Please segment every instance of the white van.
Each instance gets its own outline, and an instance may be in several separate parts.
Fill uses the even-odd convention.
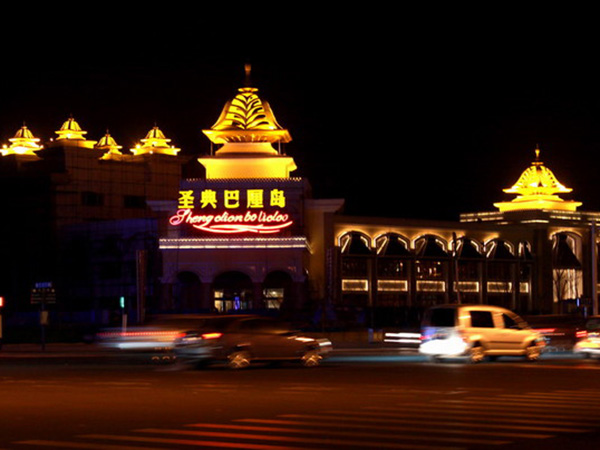
[[[465,305],[454,304],[431,307],[427,310],[422,323],[420,353],[428,356],[435,361],[445,358],[466,358],[471,362],[480,362],[486,358],[493,359],[499,356],[524,356],[527,360],[534,361],[538,359],[544,346],[544,341],[541,335],[530,327],[523,319],[511,311],[501,307],[489,305]]]

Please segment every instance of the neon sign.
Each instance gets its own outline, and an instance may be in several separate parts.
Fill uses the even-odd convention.
[[[179,191],[178,211],[170,217],[169,222],[172,226],[188,225],[197,230],[212,233],[228,234],[243,233],[270,234],[277,233],[293,224],[290,215],[281,210],[286,204],[285,191],[273,189],[266,193],[263,189],[248,189],[243,193],[238,190],[225,190],[219,193],[211,189],[203,189],[197,197],[193,190]],[[277,209],[267,211],[266,206]]]

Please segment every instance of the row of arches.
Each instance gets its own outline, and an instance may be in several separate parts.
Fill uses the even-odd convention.
[[[411,256],[422,257],[444,258],[454,256],[461,258],[477,258],[510,259],[518,258],[531,259],[531,244],[526,241],[520,241],[516,244],[504,239],[496,238],[483,242],[464,236],[449,241],[437,235],[431,234],[422,235],[412,241],[408,238],[398,233],[389,233],[372,238],[366,234],[358,231],[350,231],[341,235],[337,241],[342,254],[351,255],[370,255],[407,257]]]

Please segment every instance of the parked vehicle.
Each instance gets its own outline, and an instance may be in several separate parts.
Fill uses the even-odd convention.
[[[482,362],[485,358],[492,359],[501,356],[523,356],[530,361],[538,360],[545,344],[541,335],[530,327],[520,316],[504,308],[490,305],[453,305],[438,305],[427,310],[423,319],[419,352],[430,357],[434,362],[446,358],[465,358],[471,362]]]
[[[591,316],[586,319],[584,332],[580,333],[580,337],[574,346],[573,351],[575,354],[579,354],[585,357],[595,359],[600,358],[600,316]]]
[[[210,363],[226,363],[230,368],[237,369],[245,368],[254,362],[269,362],[296,361],[307,367],[316,367],[332,348],[330,340],[318,339],[306,336],[293,329],[285,322],[260,316],[223,316],[210,318],[198,323],[194,328],[180,334],[175,341],[174,352],[179,361],[202,365]]]

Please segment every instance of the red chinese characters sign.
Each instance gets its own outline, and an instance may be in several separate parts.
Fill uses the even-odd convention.
[[[228,234],[245,233],[268,234],[277,233],[293,224],[289,214],[285,212],[286,200],[285,191],[277,189],[269,189],[224,190],[218,192],[212,189],[204,189],[198,192],[191,190],[183,190],[179,192],[178,212],[169,218],[170,224],[174,226],[188,225],[198,230],[211,233]]]

